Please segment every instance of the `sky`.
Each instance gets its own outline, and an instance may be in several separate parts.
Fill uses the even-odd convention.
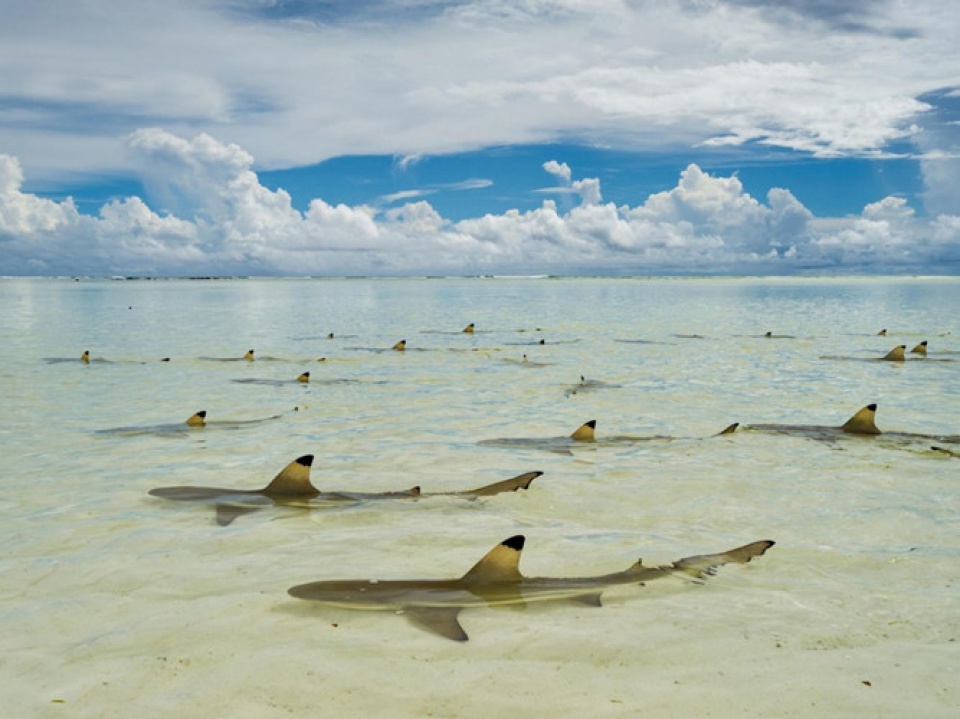
[[[960,274],[960,0],[141,0],[0,0],[0,276],[106,276],[737,275]]]

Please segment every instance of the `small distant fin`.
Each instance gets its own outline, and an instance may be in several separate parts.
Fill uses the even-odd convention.
[[[334,339],[335,336],[333,332],[329,332],[327,336],[328,339]]]
[[[591,442],[595,441],[595,436],[596,420],[591,420],[578,427],[570,436],[570,438],[576,441]]]
[[[602,607],[602,603],[601,599],[602,591],[571,597],[572,602],[593,607]]]
[[[841,426],[842,431],[855,434],[879,435],[881,432],[877,427],[875,423],[875,418],[877,406],[875,403],[866,406],[853,415],[845,424]]]
[[[905,355],[906,345],[899,345],[888,352],[882,359],[890,361],[905,361]]]
[[[230,503],[217,503],[215,507],[216,511],[216,523],[220,526],[228,526],[236,519],[243,516],[260,510],[263,507],[253,506],[248,504]]]
[[[244,354],[243,359],[247,360],[248,361],[253,361],[254,359],[254,349],[250,349]]]
[[[89,363],[90,359],[90,355],[89,350],[85,350],[82,354],[80,358],[83,363]]]
[[[463,608],[457,607],[404,607],[403,614],[411,623],[432,633],[457,641],[467,641],[469,637],[458,621],[458,616]]]
[[[396,351],[404,351],[406,348],[406,340],[402,339],[395,344],[392,349]]]
[[[522,576],[519,571],[519,561],[526,538],[522,535],[516,535],[505,540],[492,549],[463,576],[463,582],[517,582],[521,580]]]
[[[314,457],[311,453],[300,457],[289,463],[262,491],[267,496],[279,495],[284,496],[313,496],[319,494],[319,490],[314,487],[310,480],[310,471]]]
[[[483,496],[490,496],[502,493],[528,489],[533,480],[541,476],[544,473],[540,471],[532,471],[514,477],[474,489],[456,493],[460,495],[474,496],[478,497]]]
[[[475,328],[475,324],[471,323],[467,325],[467,326],[463,328],[462,333],[466,333],[470,334],[474,333]]]
[[[202,410],[197,412],[188,418],[185,422],[188,426],[195,427],[200,427],[205,425],[206,411]]]
[[[765,338],[772,338],[772,331],[766,331],[764,335]]]
[[[740,423],[736,422],[731,424],[713,436],[718,436],[734,434],[738,427]]]
[[[914,354],[918,354],[923,356],[927,356],[928,341],[924,340],[916,345],[910,352]]]
[[[412,496],[421,496],[422,492],[421,486],[417,485],[410,488],[406,493]]]
[[[309,383],[310,379],[310,372],[304,372],[297,377],[297,381],[301,383]]]
[[[881,329],[877,334],[877,336],[886,336],[887,334],[887,329],[883,328],[885,329]]]
[[[775,542],[771,540],[761,540],[722,553],[706,555],[700,555],[684,558],[672,564],[672,569],[689,575],[698,579],[704,579],[715,574],[717,567],[730,563],[746,564],[754,558],[763,555]]]

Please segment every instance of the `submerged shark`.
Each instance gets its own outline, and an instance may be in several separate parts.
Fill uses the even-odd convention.
[[[894,431],[881,431],[875,423],[877,404],[873,403],[860,409],[843,424],[838,426],[773,424],[757,424],[745,425],[743,429],[780,434],[799,435],[818,440],[830,442],[847,436],[872,437],[882,436],[886,440],[894,440],[908,444],[921,441],[926,442],[933,441],[950,444],[960,444],[960,435],[935,435]]]
[[[151,489],[149,495],[171,500],[215,503],[217,524],[227,526],[236,518],[263,508],[276,505],[308,509],[330,508],[369,501],[387,499],[414,499],[423,497],[446,496],[477,498],[529,488],[530,484],[544,473],[537,471],[528,472],[512,478],[469,490],[446,492],[424,493],[419,486],[397,491],[368,493],[345,491],[323,492],[311,484],[310,473],[314,455],[304,455],[292,461],[266,486],[260,489],[241,489],[195,486],[176,486]]]
[[[293,379],[282,380],[270,379],[249,378],[233,379],[232,381],[236,383],[247,384],[253,384],[274,386],[297,385],[305,385],[310,383],[310,371],[302,373]]]
[[[155,425],[120,427],[98,430],[94,432],[99,435],[130,436],[151,435],[174,436],[205,429],[215,429],[236,430],[251,427],[282,418],[284,414],[279,414],[257,419],[241,420],[206,420],[207,413],[204,409],[193,414],[183,422]],[[296,412],[300,408],[294,407],[292,411]]]
[[[670,564],[647,567],[639,560],[623,571],[594,576],[569,578],[525,577],[519,572],[519,561],[526,537],[519,535],[506,539],[491,550],[464,575],[455,579],[393,580],[338,580],[313,582],[292,587],[287,591],[293,597],[351,609],[391,611],[405,616],[419,627],[452,640],[465,641],[469,638],[458,620],[460,612],[469,608],[499,606],[523,606],[535,602],[570,600],[588,606],[601,606],[602,591],[617,585],[637,584],[671,575],[684,575],[701,581],[715,574],[717,567],[730,563],[744,564],[765,553],[775,543],[770,540],[757,541],[722,553],[686,557]]]
[[[566,396],[570,396],[603,389],[621,388],[621,384],[610,383],[600,380],[588,379],[580,374],[580,381],[565,391]]]
[[[621,435],[596,438],[596,420],[590,420],[579,427],[570,435],[558,437],[534,438],[496,438],[479,441],[479,445],[513,448],[541,449],[560,454],[572,454],[571,449],[582,445],[629,445],[650,442],[667,442],[679,439],[703,439],[701,438],[684,438],[662,435]],[[732,434],[740,424],[735,422],[713,436]]]

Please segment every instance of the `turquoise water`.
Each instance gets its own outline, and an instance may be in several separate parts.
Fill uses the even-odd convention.
[[[960,279],[500,279],[144,281],[0,280],[0,422],[2,562],[0,706],[11,716],[541,716],[954,716],[958,706],[958,460],[929,450],[930,442],[848,437],[831,443],[751,431],[711,437],[732,422],[840,425],[861,406],[876,401],[881,430],[960,435]],[[749,566],[728,566],[703,586],[671,579],[608,591],[601,609],[572,604],[469,610],[460,616],[471,641],[460,644],[431,635],[390,614],[325,607],[288,598],[286,588],[317,579],[458,577],[493,545],[516,533],[528,537],[521,568],[528,575],[591,575],[623,570],[640,556],[655,564],[770,537],[777,545]],[[146,494],[153,487],[184,484],[260,488],[294,457],[314,453],[313,482],[323,490],[386,491],[421,485],[424,491],[457,491],[536,469],[545,473],[527,491],[472,501],[448,497],[369,504],[308,513],[272,508],[217,527],[211,507],[161,501]],[[599,442],[562,451],[480,444],[481,439],[563,437],[594,418]],[[212,426],[195,432],[122,434],[103,429],[177,424],[204,409]],[[897,363],[875,361],[895,345],[929,341],[929,357]],[[616,435],[673,437],[674,441],[603,442]],[[280,418],[226,430],[214,422],[275,417]],[[574,393],[581,375],[611,386]],[[291,381],[308,370],[310,384]],[[406,338],[406,353],[389,349]]]

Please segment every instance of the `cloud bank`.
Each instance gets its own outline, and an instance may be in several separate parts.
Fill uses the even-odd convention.
[[[580,203],[563,213],[551,199],[537,208],[450,222],[423,199],[384,211],[365,206],[332,205],[315,197],[303,213],[294,208],[288,192],[264,188],[253,169],[254,157],[242,148],[202,133],[189,140],[160,128],[135,130],[127,139],[127,149],[149,192],[149,204],[136,196],[106,203],[96,216],[81,214],[71,199],[58,203],[23,191],[23,174],[18,158],[0,154],[0,275],[310,275],[319,276],[441,274],[763,274],[903,272],[954,274],[960,271],[960,216],[946,214],[919,219],[901,197],[880,198],[854,217],[817,219],[787,189],[773,188],[762,201],[745,192],[739,178],[710,176],[693,163],[681,172],[675,187],[638,199],[638,204],[617,206],[603,200],[599,179],[573,179],[573,170],[559,159],[544,164],[545,173],[571,183]]]

